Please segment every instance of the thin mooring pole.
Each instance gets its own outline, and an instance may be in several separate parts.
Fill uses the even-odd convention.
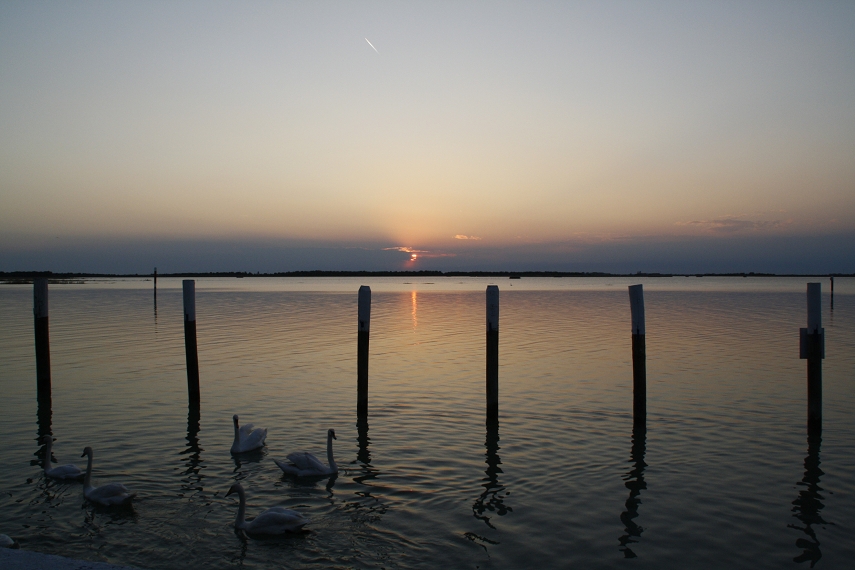
[[[834,290],[834,277],[830,275],[830,307],[833,312]]]
[[[800,359],[807,359],[808,425],[809,429],[821,428],[822,422],[822,360],[825,356],[824,330],[821,325],[821,314],[822,308],[820,283],[807,283],[807,328],[800,329]]]
[[[50,349],[49,336],[48,280],[44,278],[38,278],[33,280],[34,288],[34,320],[37,384],[37,389],[39,398],[46,396],[49,400],[51,391]]]
[[[498,382],[499,360],[499,288],[495,285],[489,285],[486,290],[486,383],[487,421],[498,421],[499,399],[499,386]]]
[[[358,291],[358,314],[357,381],[357,414],[359,418],[367,418],[368,410],[368,368],[371,301],[371,287],[362,285]]]
[[[645,317],[642,284],[629,286],[629,293],[631,309],[632,333],[633,395],[633,415],[634,423],[644,423],[646,419],[646,353],[645,330]]]
[[[195,296],[195,280],[183,280],[184,327],[185,335],[185,346],[189,402],[196,403],[200,402],[199,373],[197,346],[196,317]]]

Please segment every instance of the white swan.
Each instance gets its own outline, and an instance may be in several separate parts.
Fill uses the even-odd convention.
[[[289,454],[287,458],[291,463],[280,462],[274,459],[274,462],[287,474],[299,477],[325,477],[337,473],[338,469],[333,456],[332,445],[332,440],[337,438],[333,429],[329,429],[327,435],[327,454],[329,466],[325,465],[316,458],[313,454],[306,452],[297,452]]]
[[[231,453],[240,453],[250,451],[264,446],[267,433],[267,428],[261,428],[253,429],[253,424],[247,424],[243,426],[239,426],[239,419],[237,414],[233,415],[234,431],[234,441],[231,447]]]
[[[91,486],[91,475],[93,463],[93,452],[91,447],[87,446],[80,457],[88,456],[88,462],[84,482],[84,494],[85,498],[95,503],[106,506],[122,505],[127,504],[136,496],[136,493],[131,493],[123,484],[117,483],[111,483],[98,487]]]
[[[45,446],[44,472],[47,477],[62,480],[78,480],[83,478],[85,474],[82,470],[75,465],[71,464],[51,468],[52,445],[53,439],[51,435],[46,435],[41,439]]]
[[[245,491],[240,483],[235,483],[229,489],[225,496],[237,493],[239,497],[239,507],[235,522],[235,528],[244,531],[248,534],[263,535],[275,535],[290,532],[296,532],[311,521],[296,511],[282,507],[274,507],[264,511],[250,521],[245,521],[246,504]]]

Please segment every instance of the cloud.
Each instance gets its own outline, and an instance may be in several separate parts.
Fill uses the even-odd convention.
[[[454,239],[461,240],[480,240],[483,238],[475,236],[470,236],[459,234],[458,234],[454,236]]]
[[[699,220],[684,222],[677,222],[677,225],[690,226],[696,226],[717,233],[734,233],[744,231],[755,231],[772,229],[788,225],[792,221],[774,220],[750,220],[744,219],[740,216],[725,216],[725,217],[709,220]]]
[[[383,248],[384,251],[398,251],[408,253],[429,253],[425,250],[420,250],[405,246],[398,246],[392,247]]]
[[[413,254],[417,254],[419,258],[431,258],[452,257],[456,257],[456,254],[452,253],[433,252],[428,250],[421,250],[406,246],[397,246],[395,247],[391,247],[383,248],[383,251],[398,251]]]

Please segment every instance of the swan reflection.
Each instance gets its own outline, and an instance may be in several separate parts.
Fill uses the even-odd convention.
[[[500,466],[501,460],[498,454],[499,446],[499,421],[487,421],[485,448],[485,462],[487,466],[482,483],[483,491],[473,504],[472,509],[475,518],[481,520],[492,529],[496,528],[491,520],[494,515],[503,516],[514,510],[509,506],[505,505],[504,500],[511,493],[499,482],[499,474],[503,472]],[[491,542],[483,538],[484,542]]]
[[[796,545],[803,552],[792,559],[796,562],[809,562],[812,569],[822,557],[820,546],[814,526],[829,524],[821,517],[821,512],[824,507],[824,498],[821,494],[820,479],[824,474],[820,466],[821,429],[814,429],[809,431],[808,438],[808,453],[804,461],[805,474],[797,486],[801,487],[797,497],[793,502],[793,517],[797,518],[800,524],[789,524],[788,527],[801,531],[806,536],[796,540]]]
[[[641,503],[640,494],[647,486],[644,478],[646,445],[646,426],[642,423],[636,423],[633,428],[632,437],[632,444],[630,460],[632,467],[624,477],[625,485],[630,492],[625,504],[626,510],[619,516],[624,526],[624,534],[619,538],[620,548],[626,558],[636,558],[637,556],[629,545],[637,542],[644,529],[634,521],[638,516],[638,508]]]

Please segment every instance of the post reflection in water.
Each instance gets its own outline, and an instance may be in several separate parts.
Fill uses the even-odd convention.
[[[44,447],[42,443],[42,439],[46,434],[52,436],[52,399],[50,390],[40,389],[37,393],[37,435],[36,440],[38,444],[36,451],[34,454],[38,459],[31,461],[31,465],[39,465],[43,467],[42,463],[42,459],[44,455]]]
[[[640,494],[647,486],[644,478],[646,445],[646,425],[642,423],[636,423],[633,428],[632,437],[632,444],[630,461],[633,466],[624,478],[626,486],[630,492],[625,504],[626,510],[621,514],[620,519],[624,526],[624,533],[619,539],[620,546],[619,550],[623,552],[625,558],[636,558],[637,554],[633,551],[629,545],[637,542],[644,529],[633,520],[639,516],[638,509],[641,503]]]
[[[482,521],[492,529],[497,529],[491,521],[494,512],[496,516],[503,516],[514,510],[509,506],[505,505],[504,500],[510,493],[499,480],[499,474],[504,472],[500,467],[501,460],[498,454],[499,446],[499,422],[495,421],[487,421],[485,447],[485,462],[487,466],[482,483],[483,491],[473,504],[472,509],[474,517]],[[481,537],[477,537],[480,541],[494,543]]]
[[[802,553],[792,559],[796,562],[809,562],[812,569],[822,557],[820,545],[814,526],[829,524],[822,517],[820,513],[824,506],[823,502],[824,498],[821,494],[820,479],[824,474],[820,467],[821,428],[810,429],[808,435],[808,453],[804,461],[805,472],[801,482],[796,484],[802,488],[793,502],[792,515],[799,520],[800,524],[789,524],[788,527],[802,532],[807,536],[796,540],[796,546],[802,549]]]
[[[182,475],[181,496],[203,492],[204,488],[203,483],[204,476],[202,472],[204,465],[201,455],[202,448],[199,443],[200,421],[200,408],[198,403],[190,403],[188,413],[186,444],[185,449],[181,451],[181,455],[186,456],[183,461],[184,469],[181,474]]]
[[[352,481],[364,487],[355,493],[357,500],[345,502],[344,509],[349,512],[353,520],[364,523],[377,521],[387,511],[387,505],[383,503],[380,497],[372,495],[370,482],[378,477],[380,473],[371,463],[371,453],[369,448],[371,443],[368,433],[369,427],[366,419],[360,419],[357,423],[357,440],[358,448],[356,460],[352,464],[358,465],[359,469]]]

